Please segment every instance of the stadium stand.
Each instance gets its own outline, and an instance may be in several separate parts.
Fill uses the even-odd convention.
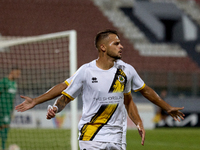
[[[168,56],[166,48],[171,49],[171,46],[167,45],[153,45],[134,23],[131,22],[129,18],[125,16],[123,12],[118,8],[131,6],[134,4],[132,0],[122,0],[124,1],[116,0],[115,2],[107,0],[86,0],[82,1],[78,0],[61,0],[57,1],[53,0],[44,0],[40,1],[36,0],[26,0],[28,1],[20,0],[17,1],[13,0],[7,1],[0,1],[0,13],[5,14],[0,17],[1,24],[0,25],[0,31],[3,36],[24,36],[37,35],[75,29],[78,35],[78,67],[98,57],[94,47],[94,37],[98,31],[109,28],[119,30],[122,43],[124,46],[123,58],[122,59],[134,66],[144,80],[146,80],[149,85],[154,87],[161,86],[161,87],[166,86],[169,80],[169,72],[171,72],[177,76],[181,73],[184,78],[180,78],[179,82],[174,86],[181,86],[181,82],[189,87],[192,79],[188,81],[186,74],[199,73],[200,69],[196,62],[195,62],[186,54],[184,50],[180,50],[182,56]],[[140,51],[141,46],[147,48],[148,51],[151,47],[151,57],[144,50]],[[156,76],[161,75],[163,76],[162,81]],[[160,51],[154,49],[164,49]],[[159,54],[164,51],[163,55]],[[145,46],[145,44],[150,46]]]
[[[133,7],[136,1],[126,0],[122,1],[118,0],[114,3],[110,0],[100,1],[94,0],[95,4],[100,7],[100,8],[107,18],[114,23],[112,24],[117,27],[129,41],[133,44],[134,50],[138,52],[125,57],[126,61],[132,58],[131,62],[141,74],[144,78],[148,79],[146,81],[153,80],[149,84],[153,86],[158,83],[162,83],[160,79],[157,78],[157,82],[155,78],[159,73],[157,72],[162,72],[162,76],[166,76],[169,72],[173,72],[175,77],[176,72],[181,72],[185,79],[179,82],[178,84],[185,83],[184,81],[192,82],[187,80],[188,76],[183,74],[187,73],[192,74],[191,72],[199,72],[199,68],[196,62],[192,58],[188,56],[187,52],[179,45],[174,43],[170,44],[164,43],[157,44],[159,43],[153,44],[151,41],[153,37],[151,34],[151,39],[148,39],[146,35],[147,29],[144,33],[135,21],[134,23],[129,16],[125,12],[120,10],[122,8],[128,9],[131,7]],[[185,6],[188,4],[185,0],[185,3],[177,1],[171,1],[157,0],[159,1],[153,0],[159,2],[165,2],[170,3],[172,2],[176,4],[181,4]],[[168,75],[168,79],[161,78],[166,81],[170,78]],[[147,75],[150,78],[146,78]],[[165,83],[167,82],[162,82]]]

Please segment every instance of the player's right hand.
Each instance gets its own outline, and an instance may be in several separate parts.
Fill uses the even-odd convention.
[[[52,107],[50,104],[47,109],[47,112],[46,119],[50,119],[55,117],[57,110],[57,108],[56,107]]]
[[[144,147],[145,137],[145,131],[143,125],[138,125],[140,124],[137,125],[138,131],[142,139],[141,143]]]
[[[21,96],[23,95],[19,96],[24,99],[25,99],[24,102],[23,102],[15,107],[15,111],[16,110],[19,112],[23,112],[34,107],[36,105],[34,100],[32,98],[25,96]]]

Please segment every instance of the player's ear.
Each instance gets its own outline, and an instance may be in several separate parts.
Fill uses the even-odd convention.
[[[105,44],[101,44],[100,47],[100,49],[104,52],[105,52],[106,48]]]

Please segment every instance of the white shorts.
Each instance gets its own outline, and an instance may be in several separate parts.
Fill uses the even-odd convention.
[[[122,145],[122,150],[126,150],[126,144],[124,142]]]
[[[122,144],[115,143],[105,142],[89,141],[81,141],[80,139],[79,144],[80,150],[123,150],[122,148]]]

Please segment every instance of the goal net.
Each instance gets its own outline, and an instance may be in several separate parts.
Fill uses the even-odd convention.
[[[22,150],[47,150],[51,149],[60,150],[66,149],[67,150],[77,150],[77,101],[75,100],[61,112],[57,114],[55,118],[48,120],[46,118],[47,106],[54,103],[55,99],[38,105],[32,109],[22,113],[14,111],[14,107],[24,101],[20,97],[20,95],[28,96],[32,98],[36,97],[48,91],[51,87],[64,81],[72,75],[77,70],[76,31],[72,30],[73,31],[67,31],[30,37],[1,37],[0,42],[0,117],[0,123],[1,127],[0,140],[0,150],[4,146],[7,150],[9,147],[16,147],[16,144]],[[5,97],[6,93],[13,92],[9,85],[5,84],[14,84],[13,82],[9,82],[9,74],[13,67],[21,69],[21,76],[16,80],[17,84],[17,92],[13,99]],[[11,126],[6,131],[5,125],[4,127],[5,122]],[[9,116],[11,116],[11,121],[9,121]],[[14,113],[10,113],[11,109]]]

